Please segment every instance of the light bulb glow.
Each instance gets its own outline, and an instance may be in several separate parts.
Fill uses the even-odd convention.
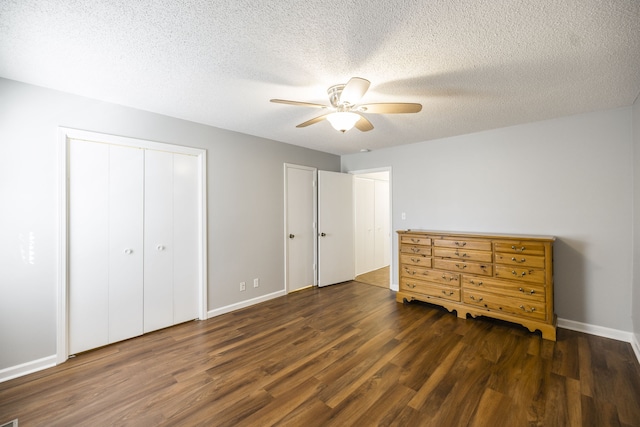
[[[360,118],[358,114],[350,112],[337,112],[328,114],[327,119],[331,124],[333,128],[343,133],[353,128],[356,123]]]

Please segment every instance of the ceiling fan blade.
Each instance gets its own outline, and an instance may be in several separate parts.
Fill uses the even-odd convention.
[[[373,104],[365,104],[358,107],[358,110],[368,113],[383,114],[412,113],[416,113],[422,110],[422,104],[412,103],[375,103]]]
[[[328,114],[326,114],[314,118],[300,124],[295,127],[299,128],[306,127],[313,124],[317,123],[325,119],[327,119],[326,118]]]
[[[270,102],[276,103],[287,104],[291,105],[308,107],[317,108],[329,108],[327,107],[329,106],[320,104],[304,102],[295,101],[279,99],[271,99]]]
[[[355,127],[359,130],[363,132],[369,131],[373,129],[373,125],[371,123],[368,119],[361,115],[360,114],[360,119],[356,122]]]
[[[357,103],[364,95],[367,91],[370,85],[369,81],[365,79],[357,77],[352,77],[349,81],[345,86],[342,91],[340,98],[340,103],[347,103],[353,105]]]

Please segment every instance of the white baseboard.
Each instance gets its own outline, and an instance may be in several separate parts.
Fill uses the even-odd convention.
[[[281,290],[270,294],[233,304],[223,307],[208,311],[207,314],[208,318],[217,316],[231,312],[254,305],[263,302],[279,297],[286,295],[285,290]]]
[[[640,347],[638,337],[637,335],[631,332],[627,332],[609,328],[582,323],[565,319],[558,318],[558,327],[575,331],[626,342],[630,343],[638,361],[640,364]]]
[[[51,367],[56,366],[57,355],[54,355],[36,360],[11,367],[0,370],[0,382],[6,381]]]
[[[640,335],[638,334],[632,334],[632,340],[631,344],[635,354],[640,364]]]

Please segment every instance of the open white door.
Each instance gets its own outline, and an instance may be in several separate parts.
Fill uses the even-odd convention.
[[[354,230],[353,223],[354,219],[353,210],[353,175],[324,171],[318,171],[318,264],[319,268],[318,275],[318,287],[353,280],[355,276]]]

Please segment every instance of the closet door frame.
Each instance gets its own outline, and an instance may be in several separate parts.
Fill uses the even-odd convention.
[[[207,200],[207,182],[206,178],[207,164],[206,150],[195,148],[151,141],[62,127],[58,127],[58,162],[59,166],[58,187],[59,192],[58,223],[58,273],[56,294],[57,298],[57,340],[56,363],[61,364],[69,358],[69,317],[68,294],[69,283],[68,258],[69,244],[68,240],[69,224],[69,164],[70,140],[81,140],[163,151],[197,156],[198,160],[199,187],[198,191],[199,199],[199,206],[198,210],[199,222],[198,262],[199,266],[198,289],[198,316],[201,321],[207,319]]]

